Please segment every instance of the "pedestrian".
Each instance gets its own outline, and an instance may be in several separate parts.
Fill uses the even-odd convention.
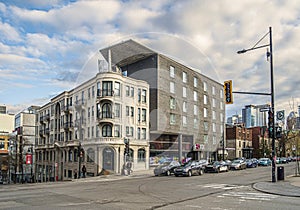
[[[84,164],[82,168],[82,173],[84,179],[86,176],[86,168]]]
[[[77,179],[77,170],[75,168],[74,175],[74,179]]]

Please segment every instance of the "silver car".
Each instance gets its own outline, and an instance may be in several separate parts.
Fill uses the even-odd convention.
[[[154,170],[154,174],[155,176],[164,175],[168,176],[174,173],[174,169],[180,166],[180,163],[177,161],[168,161],[164,162],[160,165],[155,168]]]

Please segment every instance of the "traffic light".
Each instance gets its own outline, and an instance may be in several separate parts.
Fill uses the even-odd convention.
[[[282,127],[276,127],[276,138],[281,138],[282,136]]]
[[[129,147],[129,139],[125,138],[124,141],[125,147],[124,154],[127,154],[128,155],[130,150]]]
[[[273,129],[274,127],[274,115],[273,111],[269,110],[268,113],[268,126],[269,134],[269,138],[273,138],[274,137],[274,133]]]
[[[233,100],[232,89],[232,80],[228,80],[230,81],[225,81],[224,83],[224,87],[225,103],[228,104],[233,104]]]

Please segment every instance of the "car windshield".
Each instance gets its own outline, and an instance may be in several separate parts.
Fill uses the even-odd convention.
[[[240,163],[242,161],[240,160],[235,160],[231,163]]]

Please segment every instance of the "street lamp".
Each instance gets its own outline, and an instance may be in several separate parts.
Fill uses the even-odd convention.
[[[236,53],[240,54],[245,53],[248,51],[255,50],[261,48],[270,47],[270,51],[267,52],[267,57],[270,57],[270,73],[271,91],[269,95],[271,96],[271,105],[270,110],[274,117],[274,90],[273,71],[273,62],[272,35],[272,29],[273,28],[269,27],[269,32],[264,35],[252,48],[246,49],[241,50]],[[272,134],[272,182],[276,182],[275,167],[275,123],[273,123],[271,127],[270,132],[272,132],[273,136]],[[257,46],[268,34],[269,36],[269,44],[268,44]]]

